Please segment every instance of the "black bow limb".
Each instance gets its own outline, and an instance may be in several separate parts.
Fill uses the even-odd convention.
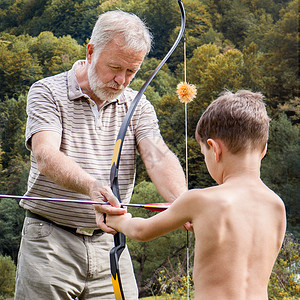
[[[121,200],[119,192],[118,177],[119,164],[121,155],[122,148],[126,132],[130,121],[136,107],[143,94],[150,83],[154,77],[177,47],[181,39],[185,29],[186,18],[183,4],[181,0],[178,0],[178,4],[180,9],[181,15],[181,28],[176,40],[171,48],[167,54],[150,76],[141,88],[136,96],[132,102],[125,116],[120,128],[116,141],[115,145],[111,164],[110,179],[111,186],[113,193],[121,204]],[[126,239],[123,233],[115,233],[114,239],[115,247],[111,249],[110,254],[110,261],[112,281],[115,296],[116,300],[125,300],[121,282],[119,264],[119,260],[122,253],[125,248],[126,244]]]

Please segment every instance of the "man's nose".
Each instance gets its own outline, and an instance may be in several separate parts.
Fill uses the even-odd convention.
[[[124,85],[126,81],[126,73],[125,71],[121,71],[116,74],[114,79],[116,83],[118,83],[120,85]]]

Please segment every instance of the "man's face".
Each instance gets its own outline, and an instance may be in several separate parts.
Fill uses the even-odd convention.
[[[141,65],[145,56],[145,51],[136,52],[130,49],[119,48],[118,40],[113,40],[104,47],[97,59],[94,51],[91,57],[91,63],[88,70],[88,78],[90,87],[93,93],[102,101],[112,100],[122,93],[134,77]]]

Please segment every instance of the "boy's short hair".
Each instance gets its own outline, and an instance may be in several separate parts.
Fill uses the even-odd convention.
[[[270,118],[268,117],[265,105],[263,101],[264,97],[261,93],[255,93],[245,90],[240,90],[235,93],[228,91],[223,93],[209,105],[201,117],[196,128],[196,138],[199,143],[200,141],[208,147],[207,140],[210,138],[214,139],[218,138],[222,140],[230,152],[234,154],[249,149],[259,149],[263,151],[268,139],[269,126]]]

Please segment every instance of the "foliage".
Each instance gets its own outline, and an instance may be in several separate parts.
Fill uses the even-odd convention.
[[[14,295],[15,284],[16,268],[14,263],[9,256],[4,256],[0,255],[0,297],[1,299],[6,298],[13,297]]]
[[[273,269],[268,288],[269,296],[269,300],[284,299],[299,299],[300,295],[300,260],[299,256],[300,250],[300,245],[294,238],[291,234],[286,234],[284,242],[277,259]]]
[[[0,10],[0,31],[6,31],[15,35],[19,35],[25,32],[32,36],[36,36],[43,31],[49,31],[53,32],[55,36],[72,35],[79,43],[83,43],[89,37],[95,22],[100,12],[99,7],[99,0],[34,0],[30,1],[22,0],[17,0],[9,2],[4,9]]]
[[[17,97],[23,93],[27,92],[32,83],[41,78],[65,71],[70,69],[75,61],[85,57],[85,50],[83,46],[78,45],[76,41],[69,36],[55,37],[52,32],[42,32],[35,38],[25,35],[16,36],[5,33],[0,33],[0,100],[4,101],[5,97]]]
[[[216,184],[208,173],[198,145],[194,138],[195,127],[201,114],[213,99],[226,88],[231,90],[248,89],[266,94],[266,103],[269,114],[272,118],[267,156],[263,160],[261,173],[263,181],[282,198],[286,206],[289,231],[299,238],[299,137],[298,22],[298,0],[233,0],[184,0],[187,17],[186,31],[187,51],[187,81],[196,85],[198,91],[196,99],[188,105],[188,136],[189,188],[200,188]],[[75,61],[85,57],[85,46],[98,15],[106,10],[119,9],[135,13],[145,20],[154,36],[153,49],[130,86],[138,90],[144,83],[170,48],[179,30],[180,20],[178,7],[175,0],[62,0],[2,0],[0,5],[0,193],[24,194],[29,167],[29,154],[24,145],[26,118],[26,95],[31,84],[40,78],[69,70]],[[156,109],[162,135],[169,147],[178,157],[184,168],[185,161],[184,105],[179,102],[176,93],[176,85],[184,79],[183,41],[150,84],[145,93]],[[128,242],[132,252],[134,265],[140,287],[143,294],[157,293],[162,286],[157,277],[162,267],[171,274],[169,262],[174,266],[172,270],[177,272],[178,256],[183,262],[184,232],[178,231],[156,241],[145,243]],[[19,207],[17,201],[0,200],[0,253],[9,255],[16,260],[18,244],[24,212]],[[150,182],[143,164],[137,156],[137,183],[132,202],[162,202]],[[138,210],[133,214],[148,217],[152,213]],[[282,277],[271,277],[272,282]],[[280,298],[274,289],[274,297]]]
[[[9,255],[16,263],[17,261],[18,251],[21,238],[21,234],[24,217],[24,210],[19,206],[18,201],[4,198],[0,202],[0,241],[1,239],[0,248],[0,253],[3,255]]]
[[[0,177],[1,193],[18,194],[23,194],[26,190],[26,186],[29,168],[29,153],[25,148],[24,144],[25,136],[26,113],[25,109],[26,105],[26,97],[22,95],[17,99],[8,99],[0,103],[0,113],[1,117],[0,126],[0,140],[2,147],[1,160]]]
[[[167,94],[172,94],[177,84],[177,79],[174,75],[169,69],[165,63],[151,82],[151,84],[148,88],[153,88],[157,92],[160,97]],[[159,64],[160,60],[153,58],[146,58],[141,67],[138,74],[138,78],[142,80],[143,84],[147,80]],[[157,101],[152,101],[155,100],[147,96],[155,107]],[[147,95],[147,89],[145,94]]]
[[[167,299],[187,299],[187,294],[189,290],[189,297],[193,298],[194,291],[193,290],[193,283],[192,279],[189,274],[187,277],[187,271],[182,264],[178,262],[176,268],[169,264],[168,268],[163,266],[159,272],[159,277],[160,289],[159,293]]]
[[[211,15],[207,12],[207,7],[199,1],[187,0],[183,1],[186,13],[188,17],[186,21],[185,38],[188,42],[186,45],[186,52],[187,58],[191,57],[194,49],[203,44],[202,36],[208,32],[212,25],[211,19]],[[184,52],[184,44],[182,40],[170,58],[168,62],[169,68],[174,71],[178,64],[178,62],[182,62],[182,56]],[[180,28],[180,23],[178,19],[177,25],[173,30],[169,38],[170,45],[172,45],[176,39],[178,35]],[[179,6],[176,10],[176,15],[179,16]],[[184,78],[182,73],[182,78]]]
[[[27,91],[29,87],[35,80],[39,79],[42,74],[41,66],[39,65],[37,60],[31,54],[28,48],[28,43],[31,38],[28,36],[21,36],[17,37],[10,35],[0,33],[0,100],[3,100],[5,96],[11,97],[19,95]]]
[[[264,182],[282,198],[286,206],[288,223],[288,229],[294,233],[298,238],[299,230],[299,214],[300,210],[298,198],[299,192],[299,161],[298,156],[300,148],[299,143],[299,128],[292,125],[285,114],[280,114],[278,118],[271,121],[270,128],[270,134],[267,153],[262,163],[261,176]]]
[[[7,168],[9,164],[9,160],[18,156],[24,158],[28,157],[28,153],[25,149],[24,145],[25,135],[26,111],[26,100],[25,96],[21,95],[17,100],[13,98],[0,102],[0,113],[1,117],[0,126],[0,134],[1,132],[0,140],[3,144],[1,149],[5,152],[2,156],[2,163],[4,168]]]
[[[286,8],[280,11],[280,18],[270,31],[266,33],[264,37],[264,42],[267,49],[263,56],[264,60],[263,63],[265,76],[264,77],[265,94],[271,101],[274,108],[277,103],[281,104],[289,99],[299,95],[299,84],[298,51],[299,38],[298,31],[298,0],[292,0]]]
[[[220,31],[225,35],[223,36],[234,43],[238,48],[242,46],[244,42],[245,36],[250,24],[253,23],[254,19],[255,19],[253,15],[250,11],[249,5],[247,5],[244,1],[236,0],[232,0],[229,5],[225,7],[223,16],[220,22],[219,27],[220,25]]]
[[[58,38],[54,36],[52,32],[46,31],[40,33],[37,37],[32,39],[30,45],[30,51],[33,56],[37,58],[38,61],[42,68],[43,77],[48,76],[69,70],[73,64],[76,60],[85,58],[85,51],[84,47],[80,46],[70,35],[64,36]]]

